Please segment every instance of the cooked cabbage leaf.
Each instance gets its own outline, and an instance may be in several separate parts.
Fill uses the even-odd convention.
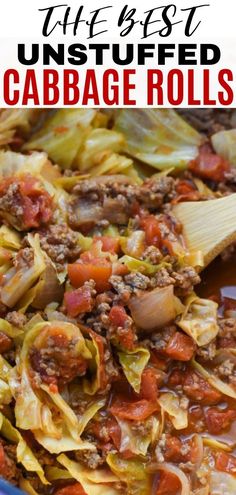
[[[62,454],[56,460],[65,467],[73,478],[80,482],[83,488],[87,495],[119,495],[119,491],[114,488],[111,483],[115,483],[119,480],[115,475],[107,470],[102,469],[98,470],[94,470],[85,468],[82,464],[70,460],[66,455]]]
[[[30,245],[34,252],[34,257],[33,264],[28,267],[24,266],[22,267],[18,267],[14,266],[9,269],[6,275],[5,280],[6,280],[2,287],[1,292],[1,299],[4,304],[9,307],[13,307],[28,290],[32,287],[46,267],[45,260],[45,256],[43,252],[40,247],[39,238],[39,234],[28,234],[28,241]]]
[[[160,397],[159,397],[158,401],[162,409],[166,412],[167,412],[176,430],[180,430],[186,428],[188,425],[188,413],[186,409],[182,409],[180,405],[180,401],[179,397],[170,392],[165,392],[167,393],[161,393]]]
[[[96,114],[96,110],[92,109],[77,109],[61,109],[57,111],[48,119],[44,123],[42,128],[32,135],[32,136],[23,147],[23,150],[44,150],[52,160],[64,168],[70,168],[75,160],[76,156],[84,141],[86,134],[90,129],[90,126]]]
[[[218,332],[219,328],[217,322],[217,311],[218,305],[214,301],[207,299],[202,299],[194,295],[189,297],[186,304],[185,310],[180,319],[177,323],[180,328],[189,335],[191,336],[198,346],[203,346],[209,344],[216,336]]]
[[[127,495],[150,495],[151,489],[151,479],[145,470],[145,465],[142,461],[137,458],[133,459],[124,459],[117,454],[109,453],[106,459],[107,463],[112,471],[120,480],[126,484],[127,488]]]
[[[0,146],[2,146],[12,142],[13,141],[16,130],[20,130],[24,136],[30,129],[32,123],[41,110],[35,109],[23,109],[18,108],[14,109],[0,109]]]
[[[234,399],[236,399],[236,392],[234,388],[220,379],[214,374],[208,371],[202,366],[197,362],[194,360],[192,360],[192,364],[195,369],[216,389],[221,392],[221,393]]]
[[[140,393],[141,380],[143,371],[150,358],[150,354],[148,350],[144,348],[138,348],[133,351],[125,352],[118,352],[119,360],[122,367],[124,373],[128,381],[136,393]]]
[[[115,119],[114,129],[121,133],[125,136],[126,142],[124,150],[134,157],[160,170],[172,167],[177,168],[185,168],[189,161],[195,158],[198,153],[198,148],[202,141],[202,136],[188,124],[172,109],[122,109],[114,115]]]
[[[231,165],[236,166],[236,129],[229,129],[231,130],[226,130],[220,131],[215,134],[211,137],[212,144],[214,149],[216,153],[223,157],[224,159],[228,160]]]
[[[122,149],[122,145],[124,145],[124,139],[123,135],[115,131],[103,128],[98,128],[91,131],[87,137],[84,143],[83,148],[77,156],[76,160],[78,167],[81,172],[85,172],[89,171],[95,167],[100,165],[112,155],[112,153],[117,153]]]
[[[43,484],[49,484],[44,475],[44,471],[32,451],[26,443],[17,429],[13,427],[9,420],[0,413],[0,430],[2,435],[8,440],[14,443],[17,443],[17,461],[23,464],[26,470],[32,472],[36,472],[40,479]]]
[[[147,427],[147,432],[144,433],[140,432],[137,435],[137,431],[133,430],[132,427],[135,424],[131,421],[126,420],[122,420],[116,416],[116,420],[119,425],[121,432],[121,440],[119,450],[119,452],[129,451],[136,455],[140,455],[145,456],[150,444],[156,441],[158,437],[160,425],[159,421],[154,415],[143,422],[145,432],[145,424]]]
[[[152,275],[154,274],[162,268],[171,266],[170,265],[170,264],[164,261],[157,265],[154,265],[146,261],[140,260],[137,259],[127,255],[125,255],[119,259],[119,262],[124,263],[130,271],[137,271],[147,275]]]

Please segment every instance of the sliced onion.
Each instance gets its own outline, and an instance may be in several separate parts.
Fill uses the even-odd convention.
[[[52,302],[60,302],[63,297],[63,286],[59,282],[56,272],[55,268],[53,267],[51,263],[47,263],[46,269],[45,270],[41,277],[43,282],[31,305],[37,309],[43,309]]]
[[[92,223],[93,224],[99,222],[103,217],[103,208],[97,203],[89,201],[83,198],[82,198],[75,201],[70,207],[72,213],[76,218],[69,222],[73,225],[80,226]]]
[[[194,449],[194,464],[197,470],[198,467],[199,468],[203,460],[204,452],[204,447],[203,440],[201,436],[197,434],[194,434],[192,438],[192,440],[194,443],[192,448]]]
[[[102,210],[103,210],[103,218],[107,219],[110,223],[114,223],[119,225],[123,225],[127,223],[128,219],[128,215],[129,213],[126,208],[118,198],[105,197]]]
[[[161,470],[164,471],[169,472],[176,476],[179,480],[181,484],[182,488],[180,494],[181,495],[190,495],[190,483],[186,475],[185,475],[183,471],[176,466],[170,463],[164,462],[162,463],[153,463],[150,465],[148,470],[153,473],[155,473]]]
[[[131,298],[129,305],[133,320],[137,326],[141,329],[149,331],[163,327],[173,321],[177,315],[173,285],[162,288],[157,288],[149,292],[142,293],[141,295]]]

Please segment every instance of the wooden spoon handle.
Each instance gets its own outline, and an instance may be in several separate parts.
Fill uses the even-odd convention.
[[[178,203],[173,209],[174,215],[179,219],[183,226],[183,233],[187,247],[191,251],[201,250],[204,257],[204,267],[208,264],[229,245],[236,240],[236,194],[232,194],[223,198],[206,201]]]

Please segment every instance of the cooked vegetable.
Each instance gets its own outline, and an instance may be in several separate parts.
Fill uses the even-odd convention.
[[[23,464],[26,470],[30,472],[33,471],[37,473],[42,483],[47,485],[48,483],[45,477],[43,470],[36,457],[31,450],[17,429],[13,427],[9,420],[0,413],[0,431],[3,436],[12,442],[17,444],[17,461]]]
[[[167,412],[175,428],[175,429],[180,430],[186,428],[188,425],[188,415],[187,411],[181,408],[179,397],[171,393],[166,392],[161,394],[158,400],[159,403],[165,412]]]
[[[201,286],[199,273],[204,265],[203,254],[196,245],[193,252],[188,250],[184,227],[175,213],[181,202],[197,202],[235,193],[234,144],[229,148],[234,131],[214,135],[211,141],[201,132],[206,123],[204,114],[200,135],[173,110],[122,109],[122,110],[75,109],[49,110],[0,110],[0,303],[0,476],[30,495],[219,495],[234,494],[236,401],[235,383],[236,365],[236,311],[233,262],[218,260],[204,272]],[[218,266],[225,268],[223,283]],[[231,256],[232,246],[221,257]],[[216,127],[210,110],[211,129]],[[230,127],[225,111],[223,120]],[[214,282],[209,282],[214,270]]]
[[[33,134],[23,148],[25,150],[44,150],[52,160],[60,165],[64,168],[70,168],[74,161],[78,152],[82,145],[85,137],[95,116],[96,111],[91,109],[61,109],[61,110],[53,114],[44,124],[42,129]]]
[[[142,329],[150,331],[161,327],[173,321],[177,315],[174,293],[173,292],[173,286],[171,285],[163,288],[158,288],[146,293],[133,297],[129,304],[132,316],[137,326]]]
[[[191,296],[187,302],[184,313],[182,314],[181,319],[177,322],[181,329],[191,336],[198,346],[203,346],[209,344],[216,336],[219,330],[217,322],[217,310],[218,306],[215,302],[208,299],[202,299],[195,296]]]
[[[120,363],[123,369],[125,375],[135,392],[139,393],[141,384],[142,374],[143,371],[150,358],[150,354],[147,349],[139,348],[129,352],[119,352],[118,354]]]
[[[119,450],[121,453],[124,452],[129,451],[136,455],[146,456],[148,448],[150,444],[157,440],[159,431],[159,423],[158,419],[153,415],[151,418],[144,421],[143,424],[144,428],[144,432],[137,436],[136,431],[132,429],[133,423],[130,421],[124,420],[117,418],[117,422],[120,428],[121,434],[120,446]],[[146,425],[147,432],[145,432],[145,427]]]
[[[207,145],[205,145],[200,148],[198,157],[190,161],[189,165],[189,169],[195,174],[201,178],[209,179],[213,180],[217,182],[224,180],[225,174],[229,169],[229,164],[225,159],[218,155],[212,152],[211,148]]]
[[[68,275],[71,282],[73,286],[77,288],[82,286],[85,282],[90,280],[94,280],[96,284],[96,288],[98,292],[102,292],[110,288],[109,279],[112,273],[112,269],[111,264],[105,260],[101,259],[95,259],[88,262],[79,262],[72,264],[68,265]]]
[[[123,459],[123,458],[116,454],[110,453],[107,457],[107,462],[109,466],[113,472],[127,487],[127,492],[131,495],[135,495],[136,492],[140,495],[149,495],[151,486],[151,481],[150,477],[145,470],[145,467],[142,461],[138,459],[130,460]]]
[[[2,280],[1,295],[1,299],[4,304],[10,308],[14,306],[20,299],[33,285],[44,271],[46,268],[45,257],[43,252],[40,247],[38,235],[28,234],[28,241],[33,251],[33,259],[24,261],[24,252],[22,252],[22,263],[20,258],[17,264],[7,270]],[[18,254],[21,255],[21,250]]]
[[[236,392],[233,387],[224,382],[216,376],[213,374],[209,372],[202,366],[197,362],[193,360],[192,363],[194,368],[217,390],[223,394],[227,396],[231,397],[235,399],[236,397]]]
[[[226,160],[232,165],[235,166],[236,164],[236,129],[230,129],[232,130],[228,130],[220,131],[216,133],[211,137],[211,141],[214,149],[218,155],[219,155]]]
[[[72,461],[64,455],[60,455],[58,458],[58,462],[62,464],[69,472],[73,478],[77,480],[81,485],[85,491],[87,495],[117,495],[119,492],[109,484],[115,483],[117,481],[117,477],[108,471],[95,471],[86,469],[80,464]]]
[[[158,109],[126,109],[120,111],[115,119],[115,129],[124,134],[126,141],[125,151],[136,158],[160,170],[171,167],[180,168],[185,168],[189,161],[197,156],[199,146],[202,139],[200,135],[183,120],[171,109],[158,110]]]

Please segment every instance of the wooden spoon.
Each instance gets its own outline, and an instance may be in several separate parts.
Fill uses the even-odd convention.
[[[185,202],[177,204],[173,209],[174,215],[179,219],[183,226],[183,233],[186,244],[189,251],[202,251],[204,259],[204,267],[206,266],[229,245],[236,240],[236,193],[217,199],[195,202]]]

